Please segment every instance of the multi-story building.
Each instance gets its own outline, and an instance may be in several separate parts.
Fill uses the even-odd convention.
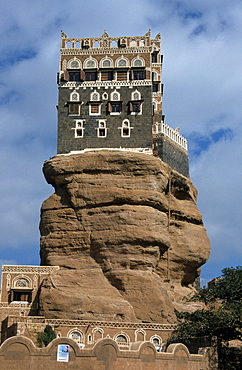
[[[58,77],[59,94],[58,111],[58,154],[61,154],[92,149],[120,149],[144,152],[150,154],[158,155],[162,160],[184,175],[189,176],[188,164],[187,145],[186,139],[179,134],[179,129],[173,129],[164,123],[164,117],[162,113],[162,97],[163,93],[162,74],[162,62],[160,33],[152,40],[149,31],[143,36],[133,37],[110,37],[105,30],[101,37],[93,38],[69,38],[63,31],[61,37],[60,70]]]

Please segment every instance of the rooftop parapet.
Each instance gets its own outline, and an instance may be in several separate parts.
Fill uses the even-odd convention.
[[[153,126],[153,135],[156,139],[157,138],[163,135],[170,139],[171,141],[181,148],[187,152],[188,150],[187,140],[179,133],[179,129],[178,127],[174,129],[167,125],[166,123],[162,122],[160,123],[155,123]]]

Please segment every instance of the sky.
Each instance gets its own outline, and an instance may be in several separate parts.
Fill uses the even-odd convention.
[[[60,30],[64,31],[69,37],[99,37],[105,28],[110,36],[143,36],[150,28],[153,39],[160,32],[162,39],[164,96],[163,101],[163,113],[166,117],[166,123],[173,128],[180,127],[180,133],[188,139],[190,167],[190,176],[198,191],[198,207],[203,216],[204,223],[211,243],[211,253],[209,261],[202,267],[202,284],[220,275],[223,268],[242,265],[241,233],[242,127],[242,0],[106,0],[20,0],[1,1],[0,28],[0,140],[1,179],[0,184],[1,197],[0,208],[0,264],[39,264],[39,232],[40,208],[43,201],[53,193],[53,188],[45,182],[42,172],[43,162],[56,154],[57,132],[57,92],[56,76],[59,66]]]

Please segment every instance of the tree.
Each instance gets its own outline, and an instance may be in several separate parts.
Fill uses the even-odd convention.
[[[235,268],[226,268],[222,270],[222,275],[209,283],[207,288],[205,287],[201,289],[194,295],[187,300],[192,301],[201,301],[205,303],[207,309],[198,310],[192,313],[185,312],[183,313],[177,313],[179,323],[169,339],[168,343],[181,342],[190,348],[195,341],[201,339],[205,340],[209,343],[215,342],[219,353],[222,353],[222,347],[226,346],[229,341],[235,339],[242,340],[242,265]]]
[[[37,341],[39,345],[39,346],[43,347],[43,345],[46,346],[54,339],[56,338],[56,334],[55,333],[50,325],[46,325],[46,326],[43,332],[39,332],[37,337]]]

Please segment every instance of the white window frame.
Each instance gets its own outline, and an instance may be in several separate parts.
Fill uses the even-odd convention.
[[[82,138],[84,137],[84,133],[85,127],[84,129],[85,120],[75,120],[75,127],[71,129],[75,130],[74,131],[74,137],[77,138]],[[78,130],[82,130],[82,134],[81,136],[76,134],[78,133],[77,132]]]
[[[106,121],[108,120],[104,119],[97,120],[98,123],[98,127],[96,128],[97,132],[97,137],[100,138],[106,138],[107,136],[107,130],[108,130],[106,126],[107,122]],[[106,135],[100,135],[100,130],[104,130],[105,134]]]
[[[132,129],[134,128],[130,126],[130,121],[128,119],[124,119],[122,122],[122,126],[118,128],[121,130],[121,137],[124,138],[130,138],[131,134],[131,129]],[[129,131],[128,135],[124,135],[124,129],[127,130],[128,128],[128,133]]]
[[[93,103],[90,103],[89,104],[89,115],[92,116],[96,116],[101,115],[101,103],[97,101],[93,101]],[[92,105],[95,105],[93,104],[94,102],[96,106],[97,104],[98,106],[98,112],[96,113],[91,112],[91,109]]]
[[[79,102],[80,100],[80,95],[79,94],[75,89],[72,93],[71,91],[70,97],[70,101]],[[75,99],[77,100],[73,99],[73,95],[76,94],[77,95],[77,99]]]

